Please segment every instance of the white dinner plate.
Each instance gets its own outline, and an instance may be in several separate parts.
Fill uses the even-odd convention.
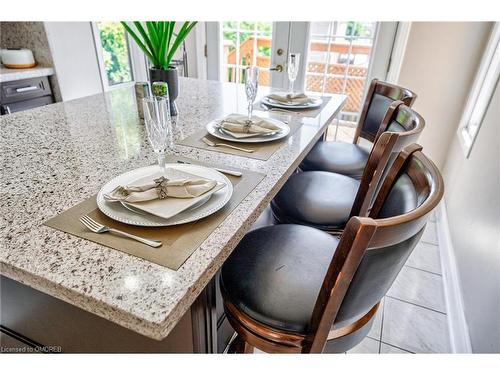
[[[305,104],[286,104],[270,99],[266,96],[261,98],[261,101],[264,105],[274,107],[286,109],[311,109],[319,107],[323,102],[322,98],[316,97],[311,97],[312,102]],[[284,96],[288,94],[287,92],[276,92],[275,94]]]
[[[206,125],[206,129],[209,134],[220,139],[233,142],[244,143],[258,143],[269,142],[284,138],[290,133],[290,127],[282,121],[275,119],[269,118],[265,120],[281,128],[282,130],[274,134],[268,135],[258,135],[252,137],[242,138],[236,138],[227,133],[224,132],[220,129],[218,124],[220,123],[221,119],[214,120],[210,122]]]
[[[215,193],[227,185],[219,181],[213,181],[217,184],[213,188],[198,196],[187,199],[171,197],[167,199],[156,199],[140,202],[120,203],[130,210],[131,208],[135,208],[135,211],[145,212],[166,219],[170,219],[182,212],[200,205],[200,202],[206,201]],[[166,168],[166,178],[174,180],[191,179],[196,180],[201,177],[176,168]],[[135,186],[142,186],[150,183],[162,175],[158,169],[154,174],[143,176],[136,180],[128,181],[126,185]]]
[[[208,194],[200,200],[196,202],[191,206],[186,209],[188,210],[192,210],[196,209],[204,204],[210,199],[212,194]],[[138,207],[136,207],[126,202],[120,202],[124,207],[131,211],[133,211],[142,215],[146,213],[147,215],[147,212]]]
[[[138,210],[133,211],[128,209],[119,202],[109,202],[104,199],[104,194],[109,192],[119,185],[126,185],[142,177],[152,175],[159,172],[159,166],[157,165],[139,168],[125,173],[112,179],[102,187],[97,196],[97,206],[106,216],[123,223],[132,225],[152,227],[156,227],[169,226],[183,224],[198,220],[208,216],[220,210],[231,198],[233,191],[233,186],[229,179],[221,173],[210,168],[196,165],[171,163],[172,164],[166,164],[166,168],[173,168],[205,178],[212,179],[225,184],[225,186],[211,195],[211,197],[203,204],[184,211],[169,219],[165,219],[145,212],[143,213]]]

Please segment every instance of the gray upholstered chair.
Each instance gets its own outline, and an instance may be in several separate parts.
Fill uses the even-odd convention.
[[[310,227],[292,224],[267,226],[248,232],[222,267],[220,283],[226,315],[238,335],[229,348],[233,352],[251,352],[254,347],[269,353],[294,353],[345,352],[359,343],[369,332],[381,299],[386,294],[423,233],[429,214],[441,200],[444,189],[442,178],[434,164],[420,151],[421,147],[413,144],[401,152],[385,177],[371,208],[370,217],[352,217],[340,238]]]
[[[417,95],[408,89],[374,79],[371,83],[366,98],[355,133],[353,143],[333,141],[332,142],[320,141],[315,145],[300,165],[299,170],[304,171],[327,171],[341,174],[358,179],[362,177],[363,171],[369,156],[370,148],[358,144],[361,137],[374,144],[383,131],[385,131],[382,121],[387,111],[391,109],[391,105],[396,101],[401,101],[410,108],[415,100]]]
[[[418,113],[400,102],[395,102],[395,108],[387,112],[385,117],[382,121],[383,126],[386,130],[378,137],[375,145],[370,153],[361,181],[355,178],[336,173],[321,171],[307,171],[293,174],[271,202],[271,207],[274,219],[277,223],[284,224],[290,223],[310,226],[333,233],[341,231],[352,216],[364,216],[383,176],[399,151],[409,144],[416,141],[424,127],[424,120]]]

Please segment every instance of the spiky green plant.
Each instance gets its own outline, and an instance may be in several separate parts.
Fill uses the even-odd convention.
[[[127,22],[121,21],[122,25],[149,59],[154,68],[167,70],[173,57],[178,48],[192,29],[198,22],[184,22],[178,32],[174,33],[176,21],[163,21],[157,22],[149,21],[145,22],[146,29],[141,22],[135,21],[132,23],[136,30],[132,29]]]

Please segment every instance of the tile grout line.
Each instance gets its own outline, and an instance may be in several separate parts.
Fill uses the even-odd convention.
[[[416,246],[419,244],[423,243],[424,244],[438,247],[439,245],[437,241],[435,242],[437,243],[428,242],[430,241],[426,239],[422,239],[422,237],[418,242]]]
[[[402,350],[408,353],[409,354],[416,354],[416,353],[400,347],[381,340],[380,342],[380,344],[381,342],[380,347],[382,343],[389,346]],[[379,353],[380,354],[383,354],[381,353],[380,352],[379,350]]]
[[[418,270],[432,274],[437,276],[441,276],[442,278],[442,274],[441,274],[434,272],[426,270],[413,266],[407,265],[405,263],[404,267],[407,267]]]
[[[438,243],[434,243],[424,240],[420,240],[419,243],[424,243],[428,245],[431,245],[439,247]]]
[[[381,349],[382,343],[389,346],[403,351],[409,354],[416,354],[413,352],[408,350],[384,341],[383,338],[383,332],[385,313],[385,300],[384,302],[382,312],[382,316],[381,329],[379,343],[379,354],[381,354]],[[401,302],[406,303],[438,313],[442,314],[446,316],[446,313],[423,306],[407,301],[397,298],[386,295],[385,297],[391,298]],[[441,277],[441,284],[443,279],[442,274],[434,273],[436,272],[429,271],[416,267],[410,266],[405,264],[404,266],[417,270]],[[439,245],[435,243],[430,242],[422,240],[418,242],[428,245],[436,246],[439,250]]]
[[[417,307],[418,307],[429,310],[446,316],[447,314],[444,312],[436,310],[411,302],[403,300],[399,298],[387,295],[384,297],[393,299],[395,300],[413,305]]]
[[[382,337],[383,331],[384,320],[385,310],[385,296],[384,299],[382,307],[381,327],[380,331],[379,342],[379,349],[378,353],[380,354],[381,348]]]

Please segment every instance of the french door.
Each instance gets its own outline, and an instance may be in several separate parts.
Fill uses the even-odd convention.
[[[282,88],[287,84],[286,71],[286,62],[288,54],[292,49],[301,51],[305,50],[307,42],[305,38],[307,23],[303,22],[255,22],[230,21],[226,22],[206,22],[207,42],[207,78],[229,82],[242,83],[243,76],[242,71],[247,65],[255,65],[261,68],[259,80],[260,85]],[[299,77],[304,75],[299,73]]]
[[[397,22],[358,22],[354,21],[338,22],[228,22],[207,22],[207,78],[217,80],[242,83],[242,71],[246,65],[255,65],[261,67],[260,85],[284,89],[288,88],[289,82],[286,70],[288,53],[301,53],[300,69],[295,84],[295,88],[322,95],[345,94],[349,97],[339,120],[354,124],[357,120],[368,84],[373,78],[386,79],[397,30]]]

